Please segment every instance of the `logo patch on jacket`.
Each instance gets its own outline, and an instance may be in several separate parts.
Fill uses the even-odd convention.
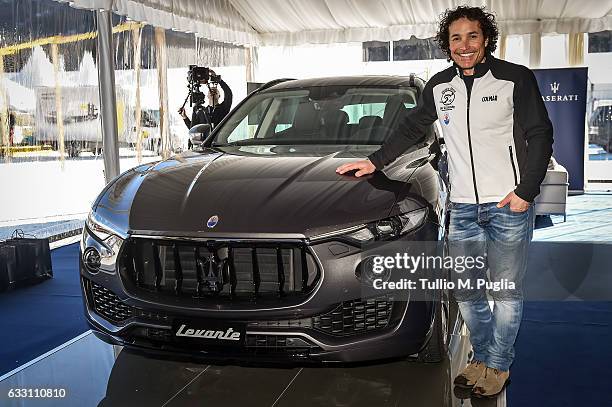
[[[450,118],[448,114],[449,113],[445,113],[443,120],[443,122],[446,126],[447,125],[450,123]]]
[[[486,96],[482,97],[482,102],[488,102],[497,101],[497,95],[492,95],[490,96]]]
[[[440,103],[441,103],[446,106],[450,105],[454,102],[455,98],[455,89],[451,87],[450,87],[443,90],[441,96]]]

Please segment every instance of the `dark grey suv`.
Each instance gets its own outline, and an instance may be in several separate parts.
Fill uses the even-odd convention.
[[[200,151],[192,151],[157,163],[137,166],[111,181],[96,200],[86,224],[81,245],[81,274],[86,316],[94,332],[108,342],[145,350],[228,359],[260,358],[324,361],[355,361],[414,355],[425,361],[437,361],[445,355],[449,311],[445,303],[394,298],[389,293],[363,298],[360,268],[364,244],[383,241],[411,243],[440,240],[444,234],[447,190],[436,168],[439,155],[433,128],[392,164],[364,179],[335,173],[338,166],[374,152],[419,99],[424,84],[418,78],[370,76],[274,81],[263,86],[240,103],[203,143]]]

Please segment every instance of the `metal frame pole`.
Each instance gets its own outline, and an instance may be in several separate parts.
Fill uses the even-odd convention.
[[[96,11],[98,33],[97,40],[97,61],[99,85],[101,123],[103,142],[103,152],[105,181],[107,183],[120,174],[117,108],[115,89],[114,54],[112,31],[111,11],[99,11]]]

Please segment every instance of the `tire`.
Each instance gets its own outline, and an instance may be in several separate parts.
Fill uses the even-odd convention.
[[[418,359],[420,362],[431,363],[438,363],[442,361],[447,357],[448,347],[448,308],[445,302],[441,301],[436,303],[436,308],[431,336],[423,349],[418,353]]]

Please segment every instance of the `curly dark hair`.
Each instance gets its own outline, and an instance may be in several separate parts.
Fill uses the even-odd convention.
[[[484,50],[489,54],[496,50],[499,32],[495,18],[495,15],[486,11],[485,7],[479,7],[459,6],[455,9],[448,9],[440,16],[439,29],[435,37],[435,41],[446,55],[449,61],[451,60],[451,55],[449,41],[449,27],[455,21],[461,18],[466,18],[472,21],[478,21],[482,30],[485,39],[488,39],[488,44]]]

